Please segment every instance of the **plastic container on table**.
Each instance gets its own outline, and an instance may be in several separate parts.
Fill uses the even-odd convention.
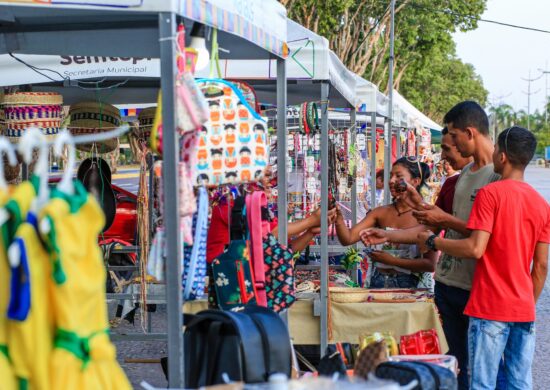
[[[422,330],[410,335],[401,336],[400,341],[400,350],[402,355],[436,355],[441,354],[439,339],[435,329],[431,329],[429,330]]]

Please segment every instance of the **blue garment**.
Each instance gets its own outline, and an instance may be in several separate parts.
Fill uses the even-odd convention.
[[[12,320],[21,321],[26,320],[31,307],[31,291],[29,265],[25,245],[22,239],[17,238],[13,241],[19,247],[20,253],[20,261],[17,267],[11,267],[10,296],[7,317]]]
[[[532,373],[531,369],[535,347],[535,322],[503,322],[486,320],[470,317],[468,336],[468,345],[470,362],[471,386],[472,390],[494,389],[497,382],[497,375],[501,358],[504,353],[507,388],[513,390],[532,390]]]
[[[397,272],[395,275],[380,273],[378,269],[374,268],[370,283],[369,288],[373,289],[382,288],[417,288],[419,281],[418,277],[412,274]]]

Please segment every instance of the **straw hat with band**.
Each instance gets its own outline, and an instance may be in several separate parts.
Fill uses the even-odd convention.
[[[155,117],[156,110],[156,106],[145,108],[140,111],[139,116],[138,114],[139,128],[137,134],[140,140],[144,141],[148,141],[151,133],[151,131]]]
[[[2,106],[3,127],[2,130],[3,134],[9,138],[11,142],[17,143],[26,129],[33,127],[37,127],[48,137],[52,137],[58,134],[61,125],[63,113],[62,108],[62,96],[57,93],[39,92],[15,92],[17,93],[6,94],[3,99]]]
[[[69,111],[70,121],[68,128],[72,134],[76,136],[102,133],[116,129],[121,125],[121,120],[120,111],[115,107],[107,103],[93,102],[81,102],[71,106]],[[94,144],[78,144],[77,149],[84,151],[91,151],[96,144],[98,153],[109,153],[116,149],[118,145],[118,139],[114,138],[105,141],[101,141]]]

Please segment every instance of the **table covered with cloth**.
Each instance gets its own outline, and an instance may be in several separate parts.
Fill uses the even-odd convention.
[[[344,303],[330,302],[333,342],[346,342],[358,344],[360,335],[375,332],[391,332],[398,343],[401,336],[414,333],[421,330],[435,329],[439,338],[442,353],[447,353],[448,347],[434,303],[430,302],[396,303],[376,303],[372,302],[352,303]],[[320,345],[320,317],[314,315],[314,301],[310,300],[299,300],[289,309],[289,323],[290,333],[294,343],[298,345]],[[192,301],[184,303],[184,313],[195,313],[207,309],[207,301]]]

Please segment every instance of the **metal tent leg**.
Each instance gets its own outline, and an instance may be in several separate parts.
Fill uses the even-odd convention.
[[[328,122],[328,106],[329,84],[324,81],[321,85],[321,277],[321,288],[320,292],[321,314],[321,322],[320,327],[321,333],[320,338],[321,356],[323,355],[328,345],[328,279],[329,275],[328,254],[328,193],[329,185],[328,181],[329,177],[329,168],[328,164],[329,158],[328,153],[329,145]]]
[[[390,197],[389,183],[391,167],[392,153],[392,144],[391,140],[392,128],[392,123],[391,118],[387,118],[385,122],[384,143],[385,147],[384,152],[384,203],[385,205],[389,204],[391,200]],[[390,112],[391,114],[391,107]]]
[[[174,13],[159,13],[161,67],[162,112],[163,122],[163,150],[164,220],[166,236],[166,270],[167,321],[169,388],[184,388],[184,358],[182,309],[183,305],[181,279],[182,269],[181,262],[182,250],[179,231],[179,222],[178,213],[174,211],[179,209],[179,178],[177,173],[178,153],[179,144],[176,138],[174,109],[175,103],[176,54],[174,40],[170,38],[176,37],[176,18]]]
[[[357,224],[357,169],[356,174],[354,180],[351,190],[351,208],[352,222],[352,226]],[[351,142],[354,146],[356,143],[357,126],[356,115],[356,109],[357,108],[353,107],[350,114],[351,128]]]
[[[371,113],[371,148],[370,152],[371,174],[370,192],[371,200],[371,209],[376,208],[376,137],[377,133],[376,128],[377,127],[376,122],[377,118],[376,113]]]
[[[287,100],[286,61],[277,57],[277,150],[277,163],[278,167],[277,174],[278,201],[277,205],[278,215],[278,239],[281,244],[287,245],[288,206],[287,191],[287,171],[286,167],[288,150],[287,139],[286,110]]]

